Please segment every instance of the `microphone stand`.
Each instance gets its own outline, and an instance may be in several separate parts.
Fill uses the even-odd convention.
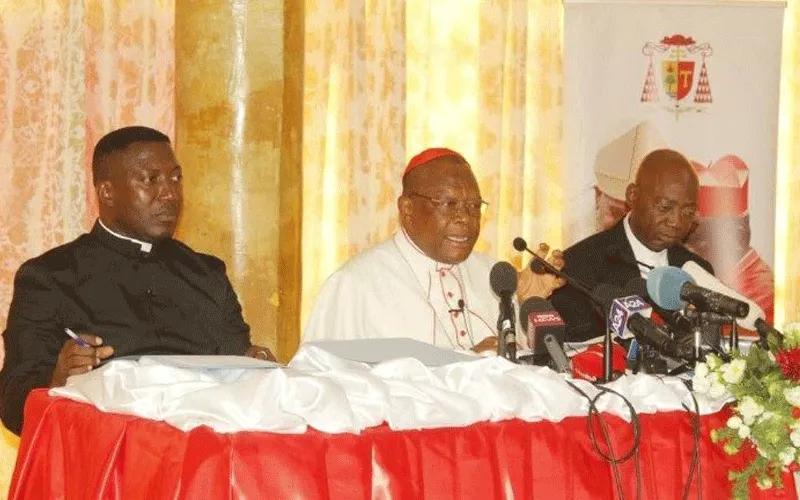
[[[703,356],[702,349],[704,342],[710,350],[720,356],[723,360],[730,359],[728,354],[721,349],[721,329],[723,324],[732,324],[731,336],[729,340],[731,348],[734,346],[738,347],[739,342],[737,325],[735,319],[729,316],[707,311],[701,311],[691,306],[687,306],[684,310],[685,317],[690,320],[695,337],[694,340],[695,362],[701,361]],[[715,333],[709,338],[709,330],[713,328]]]
[[[502,294],[500,302],[500,313],[498,318],[497,327],[498,334],[497,355],[505,358],[514,363],[518,363],[516,352],[516,341],[515,322],[514,307],[510,294]]]
[[[729,350],[739,350],[739,338],[738,325],[736,321],[731,317],[731,330],[729,342]]]

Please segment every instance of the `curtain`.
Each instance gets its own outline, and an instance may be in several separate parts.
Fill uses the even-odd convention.
[[[510,245],[514,236],[523,235],[533,243],[546,240],[557,244],[561,238],[560,191],[561,125],[561,0],[351,0],[337,3],[308,1],[306,5],[303,172],[303,321],[307,317],[313,299],[325,278],[350,256],[387,238],[397,227],[396,199],[400,192],[400,181],[407,159],[426,147],[445,146],[459,150],[472,164],[484,198],[489,204],[477,249],[510,260],[518,259]]]
[[[794,252],[800,247],[800,170],[800,107],[800,1],[790,0],[785,12],[782,51],[778,149],[778,161],[776,198],[775,279],[775,313],[774,322],[779,325],[791,321],[800,321],[800,261]]]
[[[90,164],[93,144],[104,134],[114,128],[132,124],[148,125],[173,135],[173,47],[174,6],[172,0],[60,1],[7,0],[0,3],[0,169],[0,326],[4,327],[13,287],[13,276],[21,263],[88,230],[97,213],[91,181]],[[6,491],[14,461],[16,439],[0,432],[0,491]],[[3,354],[0,338],[0,367]]]

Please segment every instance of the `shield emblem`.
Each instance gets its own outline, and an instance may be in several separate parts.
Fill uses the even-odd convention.
[[[673,99],[680,101],[688,95],[693,85],[695,62],[686,60],[662,61],[662,79],[664,88],[667,95]]]

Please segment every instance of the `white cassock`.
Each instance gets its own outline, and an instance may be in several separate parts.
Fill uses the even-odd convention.
[[[397,231],[393,238],[355,256],[327,279],[318,295],[303,337],[303,341],[407,337],[439,346],[457,349],[469,349],[487,337],[496,335],[496,324],[499,310],[498,300],[491,290],[488,276],[496,259],[474,252],[464,261],[456,265],[442,264],[431,259],[418,249],[402,229]],[[463,300],[463,309],[459,307],[459,300]]]

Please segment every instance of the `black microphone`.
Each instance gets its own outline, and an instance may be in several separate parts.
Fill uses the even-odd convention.
[[[591,299],[595,299],[589,287],[580,281],[567,275],[560,270],[556,268],[529,249],[525,240],[519,236],[513,239],[513,247],[518,251],[526,251],[535,258],[531,261],[531,268],[534,273],[541,274],[545,272],[558,276],[587,296]]]
[[[564,321],[549,301],[539,297],[531,297],[524,301],[520,307],[520,321],[523,331],[527,333],[528,344],[533,352],[533,363],[537,365],[546,365],[549,357],[552,361],[554,370],[561,372],[572,372],[562,348],[566,334]]]
[[[516,291],[518,276],[515,267],[507,262],[499,261],[492,267],[489,278],[492,291],[500,298],[498,322],[497,323],[498,337],[497,354],[516,363],[516,340],[514,307],[512,297]]]
[[[730,316],[737,318],[743,318],[749,315],[749,305],[745,302],[697,285],[690,274],[679,268],[668,266],[656,268],[649,273],[647,281],[647,288],[652,299],[660,308],[671,310],[682,309],[688,302],[694,305],[697,309]]]

